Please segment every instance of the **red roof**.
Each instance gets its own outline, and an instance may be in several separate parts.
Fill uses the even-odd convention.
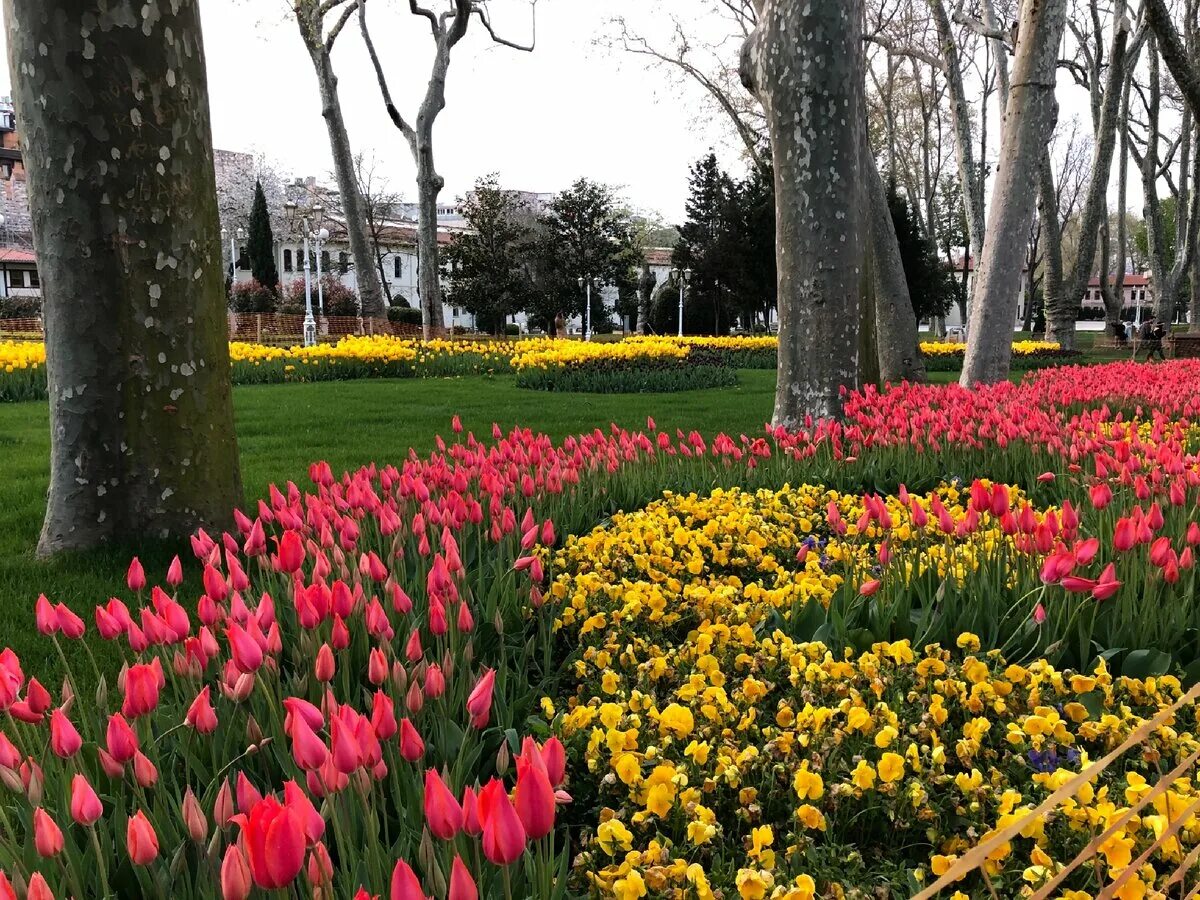
[[[36,254],[30,251],[14,248],[0,248],[0,263],[20,263],[36,265]]]
[[[1123,281],[1123,287],[1145,287],[1150,285],[1150,279],[1147,275],[1132,274],[1125,274]],[[1100,280],[1098,276],[1093,276],[1089,282],[1089,288],[1098,288],[1100,285]],[[1115,275],[1109,278],[1110,284],[1115,283]]]
[[[668,248],[648,248],[645,252],[644,258],[646,263],[652,266],[672,266],[672,261],[673,251]]]

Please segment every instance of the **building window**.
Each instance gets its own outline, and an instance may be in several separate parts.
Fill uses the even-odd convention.
[[[460,314],[459,310],[460,309],[456,306],[452,308],[452,318],[458,318]]]
[[[27,274],[28,286],[34,288],[40,287],[40,279],[38,271],[36,270],[30,270]]]
[[[283,266],[285,272],[293,272],[293,255],[291,249],[284,249],[283,254]]]
[[[338,257],[338,269],[340,274],[346,274],[349,270],[349,260],[347,252],[339,252]]]
[[[395,254],[393,258],[394,266],[394,279],[397,280],[401,279],[402,275],[402,260],[400,254]]]
[[[327,273],[331,271],[331,257],[329,251],[321,251],[321,265],[322,271]]]

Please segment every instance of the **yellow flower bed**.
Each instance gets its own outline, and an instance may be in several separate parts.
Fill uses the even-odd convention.
[[[598,811],[575,865],[587,888],[606,897],[753,898],[874,897],[877,885],[891,885],[894,897],[913,894],[998,828],[1029,818],[1019,836],[994,851],[985,869],[960,883],[955,898],[1030,894],[1124,813],[1167,771],[1199,748],[1191,706],[1048,816],[1028,814],[1053,791],[1182,695],[1179,680],[1113,678],[1102,661],[1087,675],[1059,671],[1043,660],[1005,661],[998,651],[980,653],[980,638],[964,633],[953,646],[914,647],[910,641],[878,642],[862,653],[840,653],[789,633],[795,600],[824,602],[878,553],[882,541],[932,570],[961,575],[1011,540],[985,522],[969,536],[938,539],[913,523],[895,498],[884,498],[891,527],[873,520],[857,533],[857,499],[805,485],[776,492],[718,491],[710,497],[668,495],[640,512],[618,515],[588,535],[570,538],[553,559],[552,595],[560,601],[558,627],[573,656],[574,691],[542,705],[574,759],[585,760],[586,772],[573,773],[572,793]],[[1105,841],[1096,859],[1071,874],[1054,896],[1085,900],[1124,869],[1200,797],[1194,780],[1177,782]],[[1200,839],[1200,821],[1189,812],[1181,830],[1132,875],[1119,897],[1151,896]],[[947,485],[936,494],[955,522],[969,514],[967,499]]]
[[[719,350],[775,350],[778,345],[778,337],[771,335],[761,336],[731,336],[709,337],[698,336],[672,337],[666,336],[662,337],[634,336],[627,338],[627,342],[661,341],[665,340],[691,347]]]
[[[920,346],[922,354],[933,357],[960,356],[966,352],[966,344],[959,342],[933,341],[921,341]],[[1061,345],[1056,342],[1026,340],[1012,343],[1012,355],[1020,357],[1055,352],[1061,350]]]
[[[530,341],[520,344],[511,360],[512,368],[518,372],[531,369],[553,369],[608,362],[623,363],[633,363],[657,360],[683,360],[689,355],[689,348],[673,340],[655,339],[601,343],[561,340]]]
[[[30,369],[37,369],[45,364],[45,349],[44,344],[35,342],[0,341],[0,371],[9,374]]]

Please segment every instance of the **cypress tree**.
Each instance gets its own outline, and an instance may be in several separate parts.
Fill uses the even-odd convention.
[[[253,277],[262,285],[273,291],[277,290],[279,283],[279,277],[275,259],[274,242],[266,199],[260,182],[256,181],[255,195],[249,221],[248,238],[248,254]]]

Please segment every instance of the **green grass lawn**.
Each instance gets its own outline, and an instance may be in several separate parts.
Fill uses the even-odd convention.
[[[411,446],[424,453],[432,449],[438,432],[449,437],[451,416],[459,413],[466,428],[490,441],[493,421],[506,430],[517,424],[561,438],[615,422],[624,427],[643,427],[647,416],[653,416],[661,428],[756,434],[772,413],[774,372],[741,371],[738,387],[660,395],[604,395],[539,393],[515,388],[512,377],[443,379],[376,380],[240,387],[234,389],[237,428],[248,506],[266,493],[268,483],[293,480],[304,486],[309,462],[325,458],[337,472],[372,462],[402,462]],[[0,643],[34,659],[46,653],[46,643],[34,631],[32,607],[39,591],[70,606],[90,620],[93,605],[124,589],[123,575],[131,555],[140,555],[152,580],[161,580],[171,556],[178,551],[187,560],[186,545],[118,547],[41,562],[33,555],[41,523],[48,480],[48,412],[45,403],[0,404],[0,612],[7,620],[0,632]]]

